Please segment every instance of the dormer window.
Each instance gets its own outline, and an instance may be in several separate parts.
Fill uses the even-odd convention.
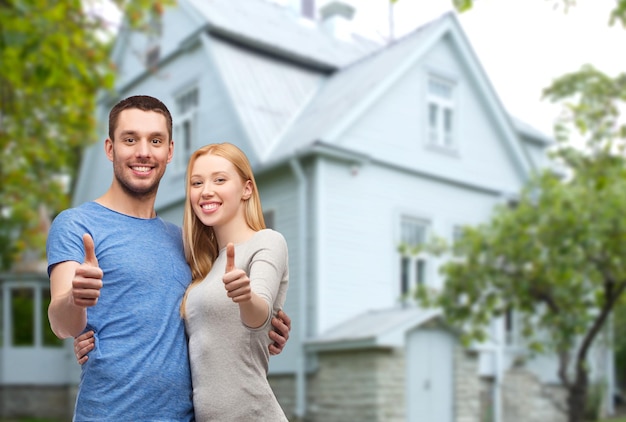
[[[199,91],[197,87],[193,87],[183,91],[175,98],[176,111],[176,115],[174,119],[173,138],[175,145],[174,162],[173,168],[176,173],[184,173],[189,159],[193,151],[194,145],[196,144],[197,130],[197,119],[199,100]]]
[[[452,149],[456,149],[455,128],[455,84],[443,78],[434,77],[430,77],[428,81],[427,97],[428,133],[428,143],[430,145]]]

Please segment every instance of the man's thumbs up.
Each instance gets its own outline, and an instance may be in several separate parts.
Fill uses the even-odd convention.
[[[97,258],[95,254],[95,248],[93,238],[87,233],[83,235],[83,242],[85,251],[85,255],[84,264],[93,266],[98,267],[98,262]]]
[[[88,307],[93,306],[97,303],[103,283],[102,282],[103,273],[99,266],[97,258],[95,254],[95,248],[93,238],[88,234],[83,234],[83,242],[85,250],[85,254],[84,263],[78,266],[75,271],[74,277],[72,281],[72,295],[75,306]]]

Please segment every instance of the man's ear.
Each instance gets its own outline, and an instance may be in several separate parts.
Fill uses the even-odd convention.
[[[110,138],[106,138],[104,145],[105,153],[108,159],[112,162],[113,162],[113,142]]]
[[[167,164],[168,164],[172,161],[174,148],[174,141],[172,140],[170,140],[169,145],[169,151],[168,155]]]

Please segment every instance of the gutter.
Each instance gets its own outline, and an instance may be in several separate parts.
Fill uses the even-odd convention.
[[[289,162],[298,183],[298,204],[300,215],[298,229],[298,278],[300,281],[300,288],[298,292],[298,305],[300,310],[298,328],[301,337],[300,352],[298,355],[296,363],[296,404],[294,412],[298,420],[303,420],[306,415],[307,407],[307,387],[306,383],[307,351],[304,346],[308,331],[307,304],[306,288],[307,284],[306,236],[309,216],[307,212],[306,181],[306,177],[303,171],[300,161],[294,157]]]

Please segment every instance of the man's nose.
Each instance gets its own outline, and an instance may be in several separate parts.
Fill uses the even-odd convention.
[[[152,154],[151,153],[150,141],[146,140],[141,140],[138,144],[136,150],[136,155],[140,157],[148,157]]]

